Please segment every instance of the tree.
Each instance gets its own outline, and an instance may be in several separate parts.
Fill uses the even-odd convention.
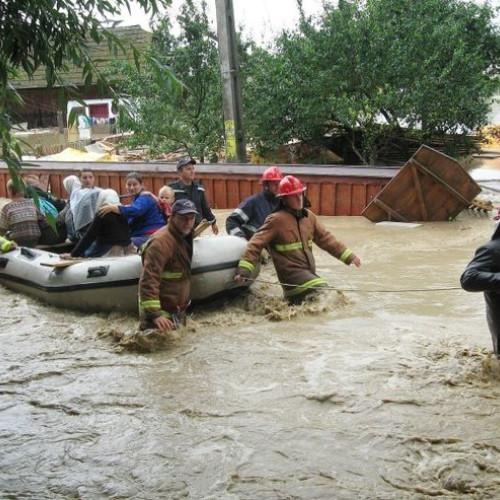
[[[216,35],[210,27],[204,0],[199,4],[193,0],[185,0],[177,19],[180,30],[179,34],[174,34],[171,25],[171,20],[168,14],[163,17],[153,35],[153,58],[161,67],[169,69],[182,84],[174,90],[166,79],[157,78],[158,66],[149,61],[141,71],[126,65],[121,66],[114,76],[127,75],[127,78],[121,78],[118,82],[121,91],[137,104],[135,117],[123,125],[134,131],[133,145],[147,145],[152,153],[168,152],[180,148],[203,161],[207,158],[216,156],[222,147],[224,138],[221,85]]]
[[[326,7],[317,25],[310,19],[303,18],[300,28],[296,32],[284,33],[278,41],[276,54],[267,56],[266,77],[259,78],[258,84],[250,87],[253,102],[273,94],[273,100],[282,107],[277,124],[282,142],[297,139],[310,143],[319,143],[325,132],[341,129],[351,140],[352,146],[363,163],[375,164],[380,154],[409,128],[423,141],[448,133],[467,133],[485,124],[489,104],[498,87],[497,77],[500,58],[500,38],[491,7],[460,0],[380,0],[353,1],[343,0],[338,8]],[[274,137],[266,109],[263,105],[259,113],[251,113],[252,120],[251,131],[259,130],[260,144],[270,144],[266,137]],[[360,134],[362,138],[361,146],[356,139]]]
[[[118,16],[122,8],[129,8],[133,0],[59,0],[55,2],[51,0],[18,0],[0,2],[0,24],[2,28],[2,35],[0,39],[0,133],[2,140],[2,155],[14,179],[19,182],[19,170],[22,166],[21,157],[21,149],[11,132],[13,124],[8,110],[12,103],[22,104],[22,99],[8,83],[11,78],[23,70],[30,78],[40,68],[44,68],[48,87],[60,86],[62,92],[71,92],[64,82],[63,73],[71,64],[81,68],[87,84],[95,80],[104,88],[108,82],[89,57],[88,40],[108,44],[111,49],[117,51],[125,49],[123,44],[108,30],[103,27],[103,19]],[[172,0],[135,0],[147,13],[158,14],[159,8],[169,6]]]

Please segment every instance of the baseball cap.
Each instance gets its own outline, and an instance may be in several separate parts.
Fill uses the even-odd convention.
[[[191,201],[186,199],[182,199],[175,202],[172,206],[172,214],[177,214],[181,215],[190,214],[198,214],[195,204]]]
[[[190,157],[183,157],[185,158],[181,158],[177,163],[177,170],[179,171],[185,166],[189,164],[191,164],[195,165],[196,163],[196,161]]]

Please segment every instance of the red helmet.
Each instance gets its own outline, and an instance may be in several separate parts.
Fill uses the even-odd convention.
[[[273,182],[278,182],[282,180],[284,176],[280,169],[276,166],[271,166],[263,172],[262,176],[259,182],[261,183],[270,181]]]
[[[303,186],[302,182],[295,177],[290,175],[286,175],[280,182],[278,188],[278,196],[286,196],[301,193],[307,189]]]

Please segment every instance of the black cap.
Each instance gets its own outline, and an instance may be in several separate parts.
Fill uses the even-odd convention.
[[[190,164],[194,165],[197,163],[196,162],[193,158],[189,157],[184,157],[179,160],[177,164],[177,170],[179,171],[185,166]]]
[[[195,204],[191,201],[186,199],[180,199],[175,202],[172,206],[172,214],[177,214],[181,215],[190,214],[198,214]]]

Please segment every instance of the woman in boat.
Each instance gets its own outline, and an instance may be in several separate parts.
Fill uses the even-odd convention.
[[[68,184],[69,201],[71,210],[74,228],[74,238],[72,241],[77,242],[82,238],[92,222],[96,214],[96,209],[97,199],[101,190],[100,188],[94,186],[94,179],[93,174],[87,169],[83,169],[77,185],[75,181],[74,176],[70,176]]]
[[[85,257],[122,256],[137,253],[137,248],[131,243],[129,226],[125,217],[114,212],[110,212],[101,217],[96,215],[92,223],[81,240],[80,240],[71,253],[62,254],[60,258]],[[97,201],[97,209],[112,205],[120,205],[119,197],[115,190],[109,189],[105,189],[100,191]]]
[[[128,193],[133,197],[133,201],[131,205],[123,205],[115,204],[101,207],[97,213],[101,217],[111,212],[123,215],[128,218],[128,222],[131,229],[131,237],[132,243],[138,248],[148,240],[152,234],[165,225],[165,221],[158,207],[157,201],[155,197],[144,189],[141,176],[136,172],[130,172],[126,178],[126,185]]]
[[[65,209],[61,212],[61,216],[63,216],[68,238],[74,243],[77,241],[76,231],[75,229],[70,199],[73,192],[81,188],[81,184],[79,179],[76,175],[71,175],[63,178],[63,185],[65,189],[68,194],[68,201]]]

